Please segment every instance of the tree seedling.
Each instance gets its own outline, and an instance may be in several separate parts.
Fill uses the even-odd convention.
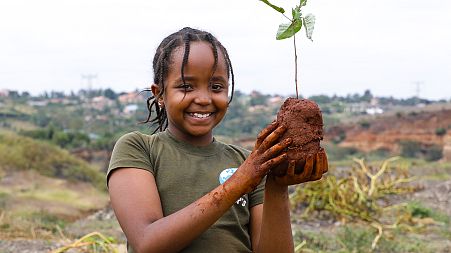
[[[273,9],[280,13],[287,19],[291,22],[287,23],[283,23],[279,25],[276,36],[276,40],[281,40],[293,37],[294,50],[295,62],[295,76],[296,94],[296,98],[299,98],[298,85],[297,77],[298,73],[297,68],[297,51],[295,34],[300,31],[303,26],[306,34],[307,38],[313,41],[312,38],[315,22],[315,16],[309,13],[304,16],[303,17],[302,8],[307,4],[307,0],[300,0],[299,4],[292,8],[292,16],[290,19],[285,13],[285,9],[281,7],[275,5],[271,3],[267,0],[258,0],[269,6]]]

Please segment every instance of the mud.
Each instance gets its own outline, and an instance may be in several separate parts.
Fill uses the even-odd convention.
[[[281,139],[292,138],[293,142],[287,149],[288,160],[272,171],[277,175],[282,175],[286,172],[282,168],[287,168],[289,160],[296,160],[296,173],[302,172],[306,158],[310,155],[316,155],[320,149],[320,142],[323,138],[323,124],[322,115],[320,109],[316,103],[310,100],[302,99],[288,98],[281,107],[277,115],[277,122],[286,126],[287,130]]]

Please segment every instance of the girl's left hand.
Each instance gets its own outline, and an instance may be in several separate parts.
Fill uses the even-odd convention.
[[[328,171],[328,164],[327,155],[322,147],[319,152],[315,155],[311,156],[306,159],[305,165],[303,170],[298,174],[295,173],[296,161],[293,160],[289,161],[288,166],[287,172],[281,176],[277,176],[270,173],[268,176],[280,185],[291,185],[298,184],[310,181],[315,181],[321,179],[323,174]]]

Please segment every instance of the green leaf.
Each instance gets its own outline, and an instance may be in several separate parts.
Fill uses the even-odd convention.
[[[275,10],[283,14],[284,12],[285,14],[285,10],[281,7],[279,7],[270,3],[268,0],[258,0],[262,2],[263,2]]]
[[[306,34],[307,38],[313,41],[312,38],[312,34],[314,29],[315,21],[315,16],[312,14],[307,14],[303,19],[306,32]]]
[[[298,8],[294,8],[293,10],[292,8],[292,14],[293,20],[298,19],[300,19],[301,13],[299,9]]]
[[[277,32],[276,39],[279,40],[280,40],[292,37],[294,35],[301,29],[302,25],[302,20],[300,19],[296,19],[290,24],[280,24]]]
[[[300,0],[300,6],[305,6],[307,4],[307,0]]]

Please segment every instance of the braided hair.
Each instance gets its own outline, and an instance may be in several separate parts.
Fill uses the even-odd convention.
[[[164,131],[168,127],[168,122],[166,110],[161,108],[158,104],[158,99],[163,96],[165,89],[164,83],[168,73],[168,70],[171,65],[171,56],[173,51],[177,48],[183,46],[184,48],[184,54],[181,69],[181,77],[184,84],[185,82],[184,69],[187,63],[190,50],[190,42],[201,41],[209,43],[212,47],[214,59],[214,62],[212,75],[216,70],[218,63],[218,48],[223,55],[226,62],[227,72],[232,81],[231,94],[229,101],[229,104],[232,100],[234,91],[234,75],[232,65],[227,51],[225,48],[211,33],[188,27],[186,27],[178,31],[167,36],[160,44],[157,49],[153,61],[154,83],[160,86],[160,93],[152,95],[147,99],[147,104],[148,114],[147,119],[142,123],[149,123],[152,125],[157,125],[153,133]],[[152,118],[154,111],[156,115]]]

